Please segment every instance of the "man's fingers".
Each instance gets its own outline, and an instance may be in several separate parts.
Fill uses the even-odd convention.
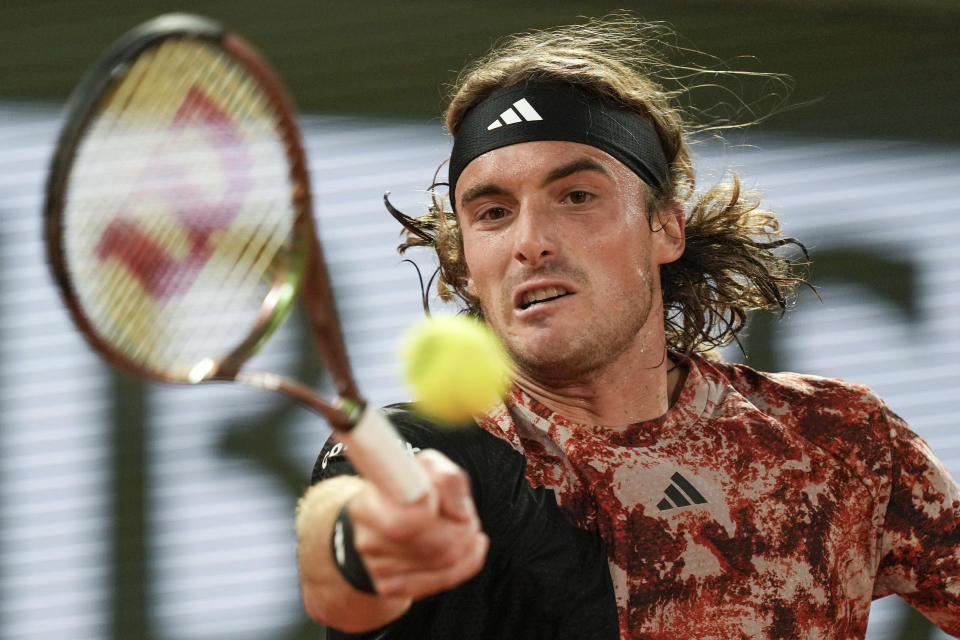
[[[413,561],[421,562],[438,555],[437,551],[463,544],[481,531],[479,520],[464,522],[446,519],[429,521],[416,535],[397,539],[374,530],[365,528],[354,531],[354,545],[363,555],[408,555]]]
[[[433,520],[439,517],[465,522],[477,521],[477,515],[472,496],[469,477],[462,469],[438,451],[426,450],[417,455],[418,463],[424,468],[430,480],[432,490],[414,504],[395,504],[374,488],[364,491],[351,501],[348,508],[352,520],[359,525],[366,525],[388,539],[402,541],[418,535]]]
[[[478,573],[483,566],[489,546],[489,538],[480,532],[458,563],[443,570],[429,570],[413,571],[379,579],[373,578],[378,594],[389,597],[401,597],[420,598],[446,590],[467,581]]]
[[[438,499],[435,491],[431,491],[415,503],[399,505],[386,498],[378,491],[364,491],[348,504],[350,517],[356,525],[358,549],[365,532],[368,537],[402,542],[417,536],[429,523],[438,517]]]
[[[372,545],[368,547],[358,547],[358,551],[364,556],[365,564],[372,575],[384,576],[426,570],[441,570],[456,564],[471,553],[481,534],[479,527],[458,525],[441,527],[435,532],[430,532],[417,541],[416,549],[389,545]]]
[[[469,477],[466,472],[447,458],[435,450],[425,450],[418,455],[418,460],[427,472],[437,492],[440,513],[448,517],[463,521],[469,521],[477,518],[471,490]]]

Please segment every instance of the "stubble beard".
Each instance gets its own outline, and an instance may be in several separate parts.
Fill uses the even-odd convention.
[[[642,290],[623,294],[620,302],[611,305],[607,311],[591,319],[574,334],[532,344],[499,332],[520,374],[546,385],[560,386],[583,382],[596,376],[636,347],[636,341],[644,339],[643,329],[651,320],[651,314],[654,309],[653,283],[649,274],[644,274]],[[662,345],[649,344],[644,347],[652,352],[651,360],[662,357]]]

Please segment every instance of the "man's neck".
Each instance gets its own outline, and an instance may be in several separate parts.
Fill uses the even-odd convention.
[[[617,427],[662,417],[679,395],[686,377],[686,368],[682,362],[676,362],[668,356],[665,345],[659,354],[645,353],[639,355],[629,352],[607,367],[571,382],[559,383],[555,381],[544,383],[536,376],[517,372],[516,383],[529,395],[554,412],[570,420],[583,424]]]

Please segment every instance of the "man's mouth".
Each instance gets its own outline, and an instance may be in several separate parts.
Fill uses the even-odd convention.
[[[558,285],[531,290],[523,294],[520,301],[519,308],[523,310],[527,309],[534,305],[556,299],[570,294],[570,292]]]

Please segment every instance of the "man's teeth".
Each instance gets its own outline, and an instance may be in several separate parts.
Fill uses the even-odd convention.
[[[528,291],[522,296],[521,303],[521,308],[526,308],[532,304],[546,300],[562,296],[568,293],[564,288],[554,286]]]

